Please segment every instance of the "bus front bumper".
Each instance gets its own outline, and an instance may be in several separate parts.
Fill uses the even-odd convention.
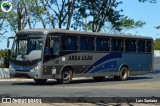
[[[38,69],[33,68],[33,69],[28,71],[22,70],[16,70],[11,66],[9,66],[10,76],[12,78],[23,78],[21,77],[26,78],[38,79],[39,76],[38,73],[39,72]]]

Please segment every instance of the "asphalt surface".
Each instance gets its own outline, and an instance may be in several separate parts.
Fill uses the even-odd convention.
[[[102,82],[97,82],[92,79],[79,79],[81,80],[75,79],[77,80],[72,81],[72,84],[62,84],[64,85],[57,84],[57,82],[53,80],[48,81],[48,82],[43,85],[39,85],[35,83],[35,82],[31,80],[19,81],[1,81],[0,84],[0,96],[6,96],[21,97],[25,96],[26,97],[107,97],[140,97],[149,97],[154,96],[159,97],[160,95],[160,91],[159,93],[160,87],[160,71],[157,73],[144,75],[142,76],[128,77],[130,78],[126,81],[116,81],[112,78],[106,78],[106,80]]]
[[[33,80],[20,80],[22,79],[6,80],[2,79],[0,82],[0,97],[160,97],[160,67],[159,62],[160,64],[160,58],[155,58],[154,66],[155,68],[153,73],[149,73],[149,74],[135,76],[129,77],[127,81],[116,81],[112,78],[107,78],[103,81],[101,82],[97,82],[92,79],[93,78],[81,79],[74,79],[71,84],[59,84],[54,80],[50,80],[46,83],[42,85],[40,85],[36,84]]]

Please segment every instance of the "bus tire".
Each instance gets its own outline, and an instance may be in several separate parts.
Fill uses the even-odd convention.
[[[105,78],[105,76],[101,76],[99,77],[93,77],[94,80],[99,81],[103,81]]]
[[[128,68],[126,67],[122,67],[119,73],[119,79],[122,81],[126,80],[128,77]]]
[[[72,76],[73,73],[71,69],[67,67],[63,69],[61,75],[61,79],[57,79],[57,82],[61,84],[67,84],[71,83],[71,82],[73,75]]]
[[[34,79],[34,81],[38,84],[43,84],[48,80],[46,79]]]

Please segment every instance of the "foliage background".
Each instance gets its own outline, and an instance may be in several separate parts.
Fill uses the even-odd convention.
[[[10,50],[4,49],[6,50],[0,50],[0,58],[3,58],[4,60],[4,65],[0,66],[0,68],[8,68],[9,66],[9,60],[10,54]]]

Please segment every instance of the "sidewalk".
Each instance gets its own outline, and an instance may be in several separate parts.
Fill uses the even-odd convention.
[[[29,79],[21,78],[0,78],[0,81],[33,81],[33,79]]]
[[[21,78],[0,78],[0,81],[33,81],[33,79]],[[71,80],[77,80],[88,79],[92,79],[90,78],[80,77],[78,78],[74,78]],[[47,81],[52,81],[56,79],[54,79],[47,79]]]

